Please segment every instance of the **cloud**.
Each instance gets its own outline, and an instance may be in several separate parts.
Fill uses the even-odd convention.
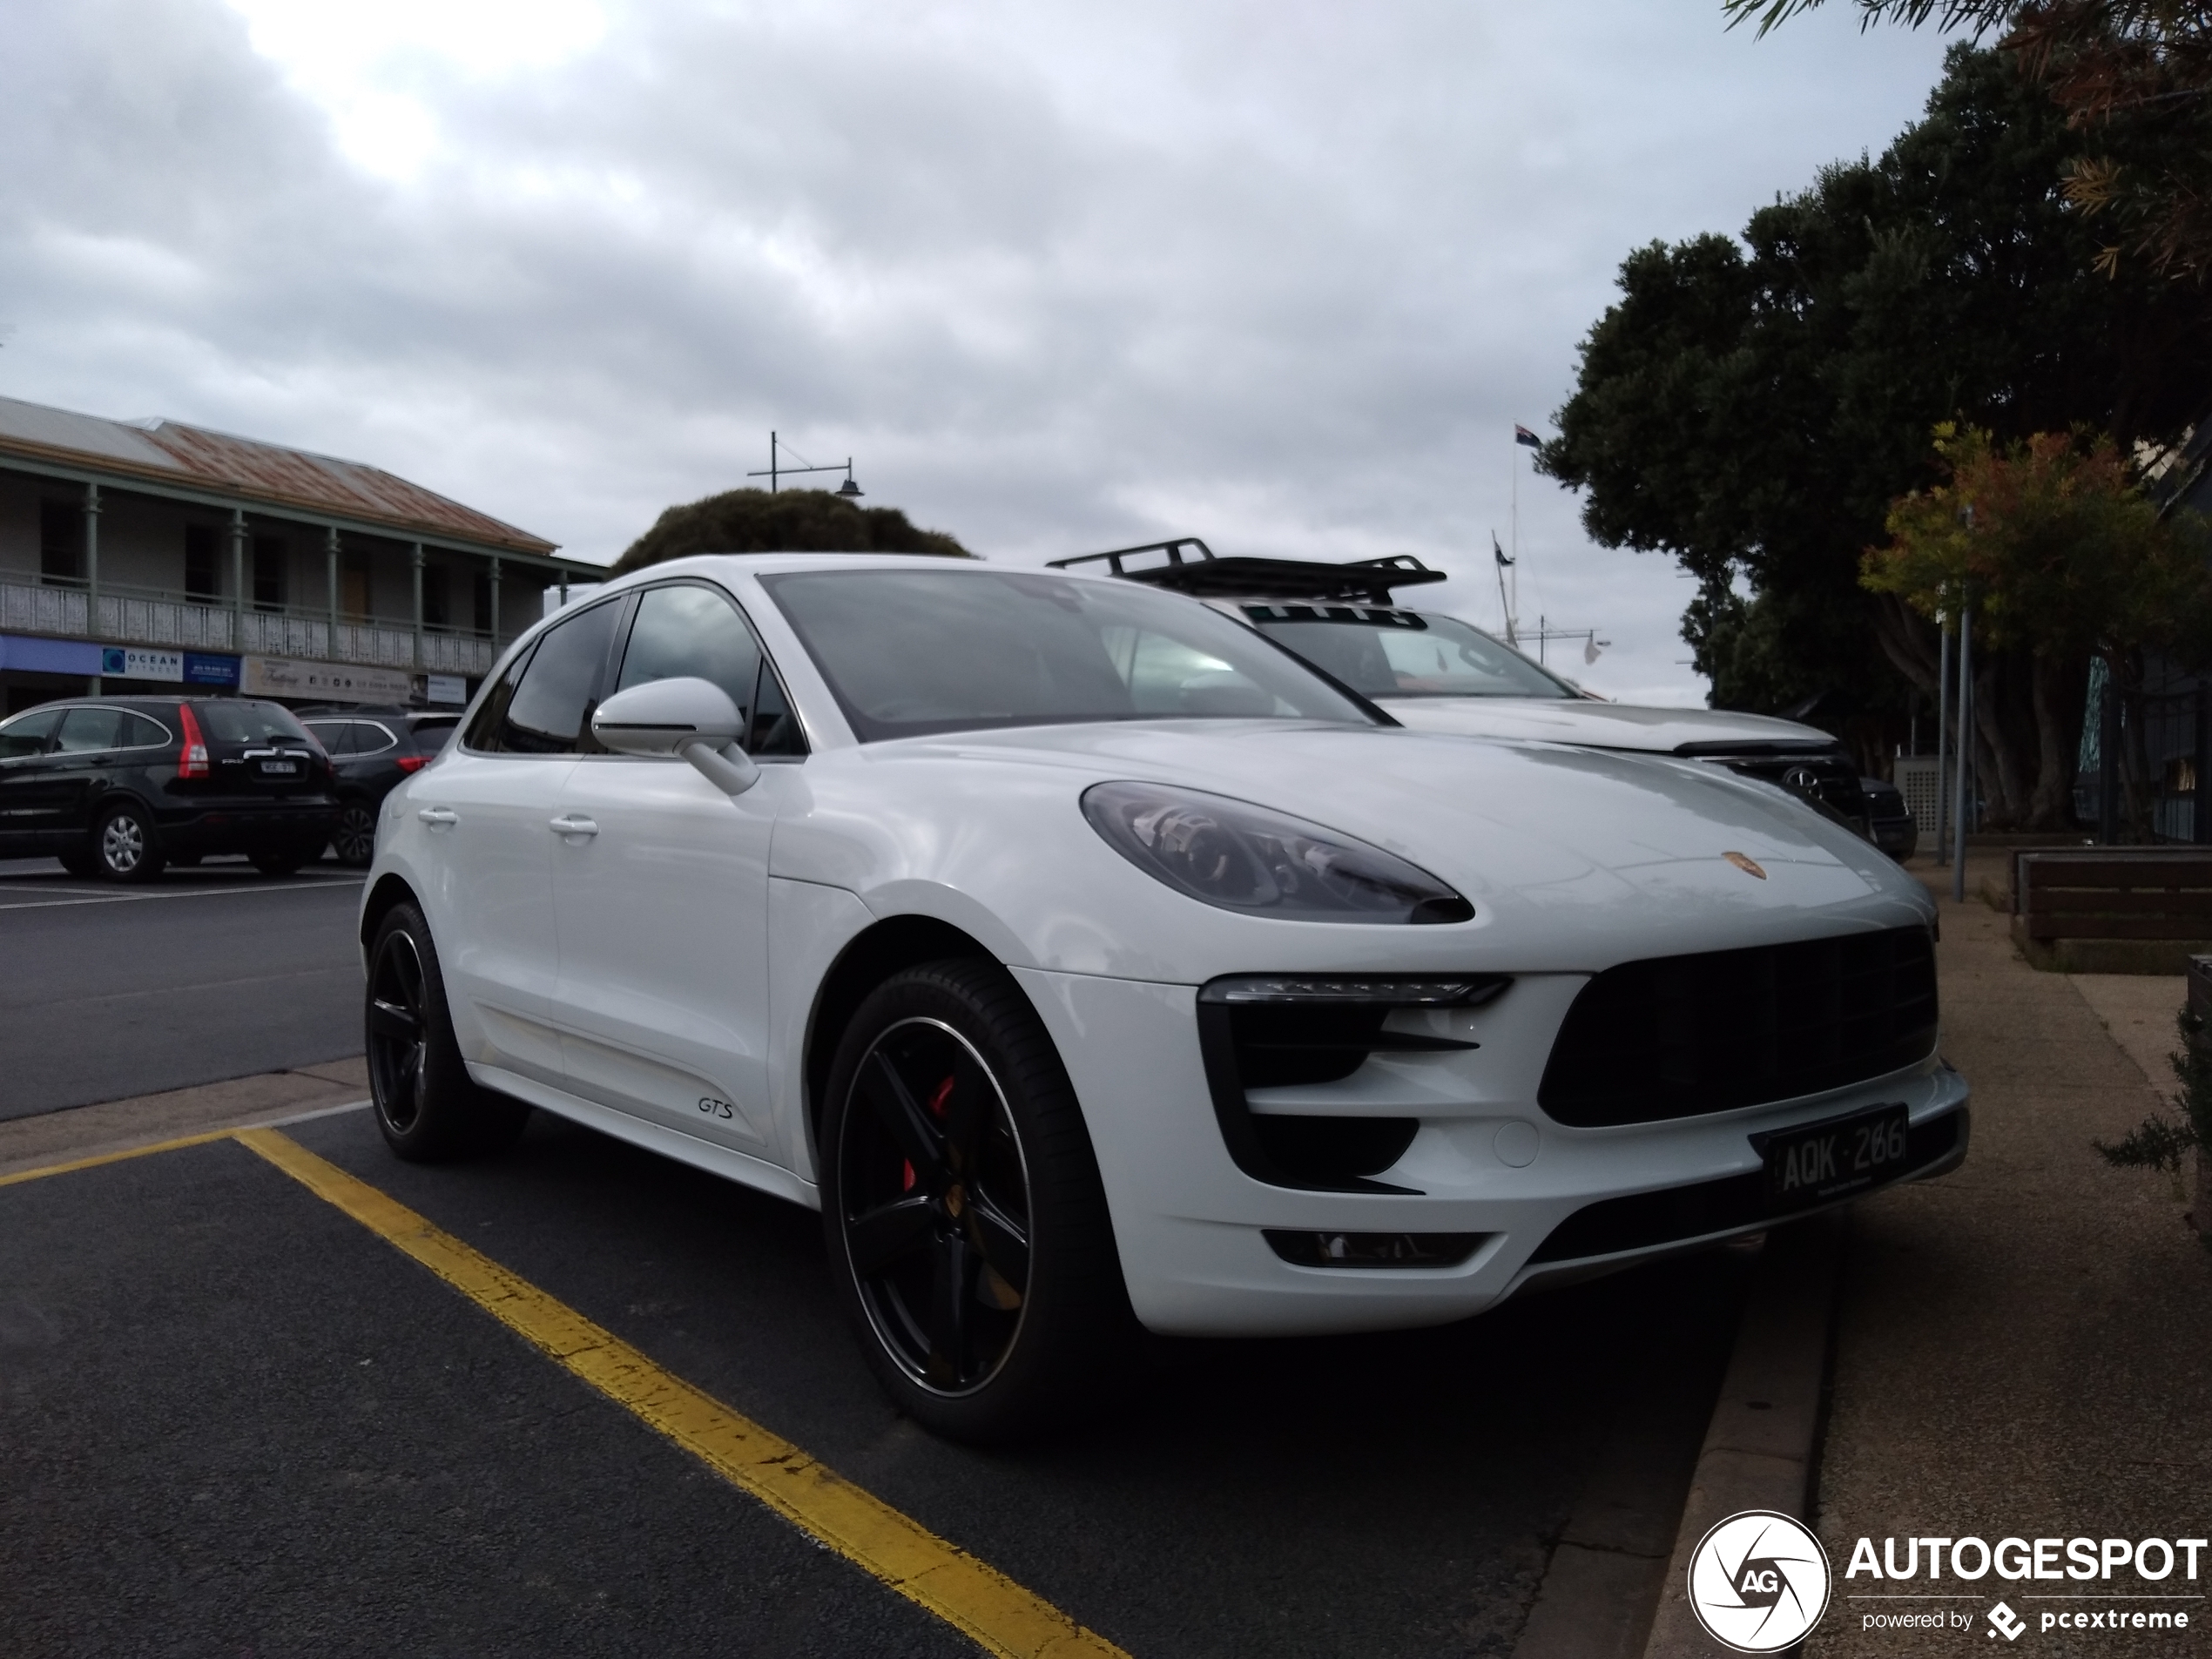
[[[1355,9],[1308,3],[642,5],[509,0],[19,0],[0,79],[0,314],[17,327],[0,357],[0,391],[104,414],[165,414],[374,461],[559,540],[584,557],[611,557],[666,504],[730,486],[764,461],[771,426],[817,460],[853,459],[868,494],[996,556],[1027,561],[1165,534],[1199,533],[1220,550],[1341,557],[1409,550],[1454,570],[1441,603],[1495,624],[1488,537],[1514,519],[1514,421],[1541,425],[1571,388],[1575,344],[1608,300],[1620,258],[1650,239],[1728,228],[1831,158],[1879,146],[1916,111],[1938,69],[1933,36],[1858,31],[1836,7],[1763,42],[1722,31],[1717,8],[1577,0],[1537,7],[1423,0]],[[1523,609],[1616,642],[1588,678],[1602,690],[1688,702],[1701,694],[1675,632],[1686,588],[1661,563],[1589,546],[1568,497],[1524,472],[1518,484]]]

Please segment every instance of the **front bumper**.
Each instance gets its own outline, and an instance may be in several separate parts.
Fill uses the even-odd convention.
[[[1106,1190],[1132,1304],[1146,1326],[1169,1335],[1259,1335],[1346,1332],[1445,1323],[1482,1312],[1538,1280],[1564,1280],[1770,1226],[1774,1218],[1743,1207],[1744,1177],[1764,1168],[1750,1135],[1817,1122],[1874,1103],[1905,1103],[1916,1148],[1940,1148],[1899,1179],[1922,1178],[1955,1167],[1966,1152],[1966,1082],[1937,1059],[1851,1087],[1790,1102],[1658,1123],[1578,1130],[1554,1123],[1534,1103],[1551,1042],[1583,975],[1527,975],[1495,1007],[1459,1014],[1460,1034],[1481,1047],[1443,1060],[1377,1056],[1343,1085],[1272,1091],[1268,1110],[1414,1116],[1421,1124],[1411,1147],[1382,1178],[1410,1192],[1313,1191],[1265,1185],[1231,1162],[1211,1104],[1198,1044],[1195,987],[1015,969],[1053,1035],[1082,1105]],[[1446,1267],[1304,1267],[1282,1259],[1264,1237],[1265,1231],[1485,1235],[1466,1261]],[[1696,1231],[1663,1236],[1586,1225],[1566,1242],[1625,1246],[1563,1257],[1541,1247],[1575,1213],[1607,1201],[1698,1188],[1713,1200],[1672,1206]],[[1946,1136],[1939,1121],[1956,1114],[1957,1133]]]

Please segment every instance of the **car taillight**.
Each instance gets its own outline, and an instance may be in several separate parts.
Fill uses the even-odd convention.
[[[210,775],[209,754],[192,706],[187,704],[179,706],[183,735],[183,745],[177,775],[180,779],[204,778]]]
[[[428,758],[418,754],[398,756],[395,763],[404,773],[410,773],[421,768],[427,764]]]

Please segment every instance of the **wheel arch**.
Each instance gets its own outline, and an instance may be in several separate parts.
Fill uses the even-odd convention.
[[[388,872],[377,880],[363,902],[359,926],[359,942],[365,954],[385,916],[403,902],[421,902],[410,885],[400,875]]]
[[[1003,967],[999,956],[966,930],[932,916],[908,914],[886,918],[871,924],[846,944],[818,987],[805,1036],[802,1077],[806,1130],[815,1167],[820,1169],[819,1133],[830,1071],[838,1044],[851,1017],[876,987],[903,969],[927,961],[957,957],[979,958]]]

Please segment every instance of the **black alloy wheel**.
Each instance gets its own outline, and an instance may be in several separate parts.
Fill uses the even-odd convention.
[[[380,1130],[393,1151],[408,1161],[431,1162],[501,1150],[517,1138],[527,1123],[529,1106],[480,1087],[469,1077],[453,1029],[436,954],[421,913],[412,904],[401,904],[388,914],[375,934],[365,997],[366,1047],[372,1098]]]
[[[374,860],[376,815],[374,806],[359,799],[347,799],[341,804],[331,845],[338,863],[352,867],[365,867]]]
[[[152,880],[160,873],[164,862],[149,813],[134,803],[124,803],[107,809],[98,819],[92,838],[93,862],[99,876],[112,881],[132,883]]]
[[[961,1440],[998,1441],[1028,1434],[1076,1413],[1113,1371],[1134,1328],[1094,1160],[1077,1105],[1048,1036],[1018,986],[994,962],[947,961],[908,970],[878,988],[847,1028],[833,1070],[826,1136],[825,1230],[841,1292],[877,1376],[900,1406],[936,1432]]]

